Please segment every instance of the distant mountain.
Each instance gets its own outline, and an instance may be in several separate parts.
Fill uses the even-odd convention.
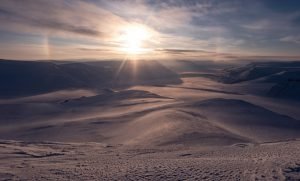
[[[300,100],[300,71],[293,71],[289,72],[285,72],[275,75],[269,77],[264,81],[275,83],[275,85],[269,90],[268,94],[269,96],[273,96],[285,98],[289,98],[296,99]]]
[[[116,72],[114,79],[114,84],[117,85],[128,85],[147,84],[156,85],[175,84],[182,83],[178,74],[172,71],[156,61],[124,61],[120,66]]]
[[[85,63],[60,63],[36,61],[24,61],[4,60],[0,60],[0,98],[6,98],[32,95],[65,89],[74,89],[81,88],[94,89],[133,85],[140,84],[167,84],[182,83],[178,75],[155,61],[140,61],[137,65],[130,61],[122,63],[121,61],[109,62],[110,61],[99,63],[95,62]]]
[[[161,63],[168,68],[178,73],[195,72],[200,72],[205,73],[203,72],[210,73],[214,72],[217,70],[223,69],[231,67],[236,66],[237,63],[231,62],[210,61],[200,61],[182,60],[164,60],[166,61],[162,61]]]
[[[270,86],[266,96],[294,99],[300,100],[300,62],[265,62],[263,63],[252,63],[245,66],[234,68],[224,70],[224,71],[219,78],[221,82],[233,84],[236,83],[248,83],[248,86],[255,86],[258,84],[265,84]]]
[[[276,74],[283,72],[289,72],[300,71],[300,62],[254,62],[256,63],[251,63],[244,66],[237,67],[228,69],[225,69],[220,80],[225,83],[237,83],[246,81],[253,80]]]

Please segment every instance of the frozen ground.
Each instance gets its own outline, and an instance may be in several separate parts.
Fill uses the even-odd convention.
[[[111,146],[98,143],[57,143],[43,142],[37,143],[9,141],[1,141],[0,146],[0,174],[1,180],[100,180],[299,180],[300,176],[299,141],[291,141],[274,143],[256,144],[236,144],[224,147],[186,147],[182,146],[164,147],[133,147]]]

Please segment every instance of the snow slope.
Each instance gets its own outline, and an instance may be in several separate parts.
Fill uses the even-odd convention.
[[[230,70],[228,75],[238,82],[226,83],[219,82],[201,76],[201,71],[197,75],[188,73],[179,79],[177,74],[152,62],[136,65],[140,71],[133,73],[132,61],[113,76],[115,87],[99,87],[95,89],[62,89],[35,93],[30,96],[7,98],[0,100],[0,179],[7,180],[118,180],[300,180],[299,142],[300,134],[300,120],[298,92],[296,88],[298,75],[297,63],[268,63],[254,64]],[[85,63],[89,67],[117,70],[121,62]],[[277,90],[276,86],[286,85],[286,81],[291,84],[275,95],[271,93]],[[69,64],[67,70],[77,73],[78,64]],[[82,70],[78,79],[83,81],[89,71]],[[160,80],[161,75],[170,76],[167,80]],[[129,78],[127,87],[121,84]]]

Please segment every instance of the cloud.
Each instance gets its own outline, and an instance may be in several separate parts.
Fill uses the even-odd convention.
[[[287,36],[280,39],[280,41],[285,42],[293,43],[300,44],[300,35],[296,36]]]
[[[119,38],[126,27],[135,24],[143,25],[149,29],[152,35],[150,39],[143,42],[143,48],[150,49],[157,53],[175,57],[180,55],[195,58],[206,58],[210,56],[215,57],[231,58],[237,54],[248,53],[255,54],[262,53],[271,54],[285,51],[295,55],[299,55],[300,41],[299,36],[291,36],[281,37],[285,35],[297,35],[300,29],[298,21],[300,12],[294,11],[277,11],[282,7],[271,0],[266,3],[258,0],[248,1],[243,0],[239,1],[233,0],[224,1],[212,0],[193,0],[189,1],[179,0],[169,0],[163,1],[153,0],[52,0],[1,0],[0,7],[0,39],[3,46],[11,42],[11,46],[24,43],[23,39],[27,38],[27,42],[35,42],[37,46],[43,47],[43,38],[48,39],[47,44],[51,47],[53,56],[57,51],[61,55],[65,54],[58,49],[67,51],[69,55],[80,56],[107,57],[113,54],[119,55],[124,43]],[[19,36],[12,35],[10,42],[4,37],[8,31]],[[293,47],[286,51],[283,42],[291,42]],[[14,54],[22,52],[20,45]],[[25,52],[30,52],[27,46]],[[284,5],[289,7],[289,2]],[[34,41],[29,41],[29,37]]]
[[[203,50],[195,49],[155,49],[156,52],[168,55],[169,59],[185,59],[204,60],[233,60],[240,59],[242,56],[238,54],[230,53],[224,53],[220,52]]]
[[[23,31],[29,33],[59,34],[57,35],[72,33],[85,36],[102,37],[102,38],[109,37],[114,32],[113,30],[117,24],[121,25],[126,23],[126,21],[110,12],[106,10],[88,3],[80,1],[64,1],[54,0],[50,1],[42,0],[37,1],[29,0],[24,1],[20,0],[2,0],[0,6],[0,23],[7,25],[0,28],[18,32]]]
[[[38,27],[39,27],[56,30],[69,32],[83,35],[92,36],[96,36],[100,37],[102,34],[103,33],[99,31],[86,26],[87,27],[82,26],[78,26],[68,23],[64,22],[54,21],[49,20],[47,21],[32,21],[32,24]]]
[[[102,52],[109,51],[107,49],[93,48],[78,48],[78,50],[85,51],[95,51]]]
[[[212,53],[207,51],[202,50],[198,50],[184,49],[156,49],[155,51],[167,53],[173,54],[177,54],[192,53]]]
[[[266,29],[271,28],[272,23],[270,21],[266,20],[261,20],[251,23],[243,25],[241,26],[244,28],[252,30],[262,30]]]

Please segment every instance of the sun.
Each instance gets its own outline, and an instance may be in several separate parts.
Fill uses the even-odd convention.
[[[143,47],[145,46],[145,42],[150,39],[150,33],[147,29],[147,28],[141,25],[132,25],[124,28],[124,29],[121,36],[122,46],[123,51],[124,51],[129,54],[139,54],[144,52],[147,50]]]

